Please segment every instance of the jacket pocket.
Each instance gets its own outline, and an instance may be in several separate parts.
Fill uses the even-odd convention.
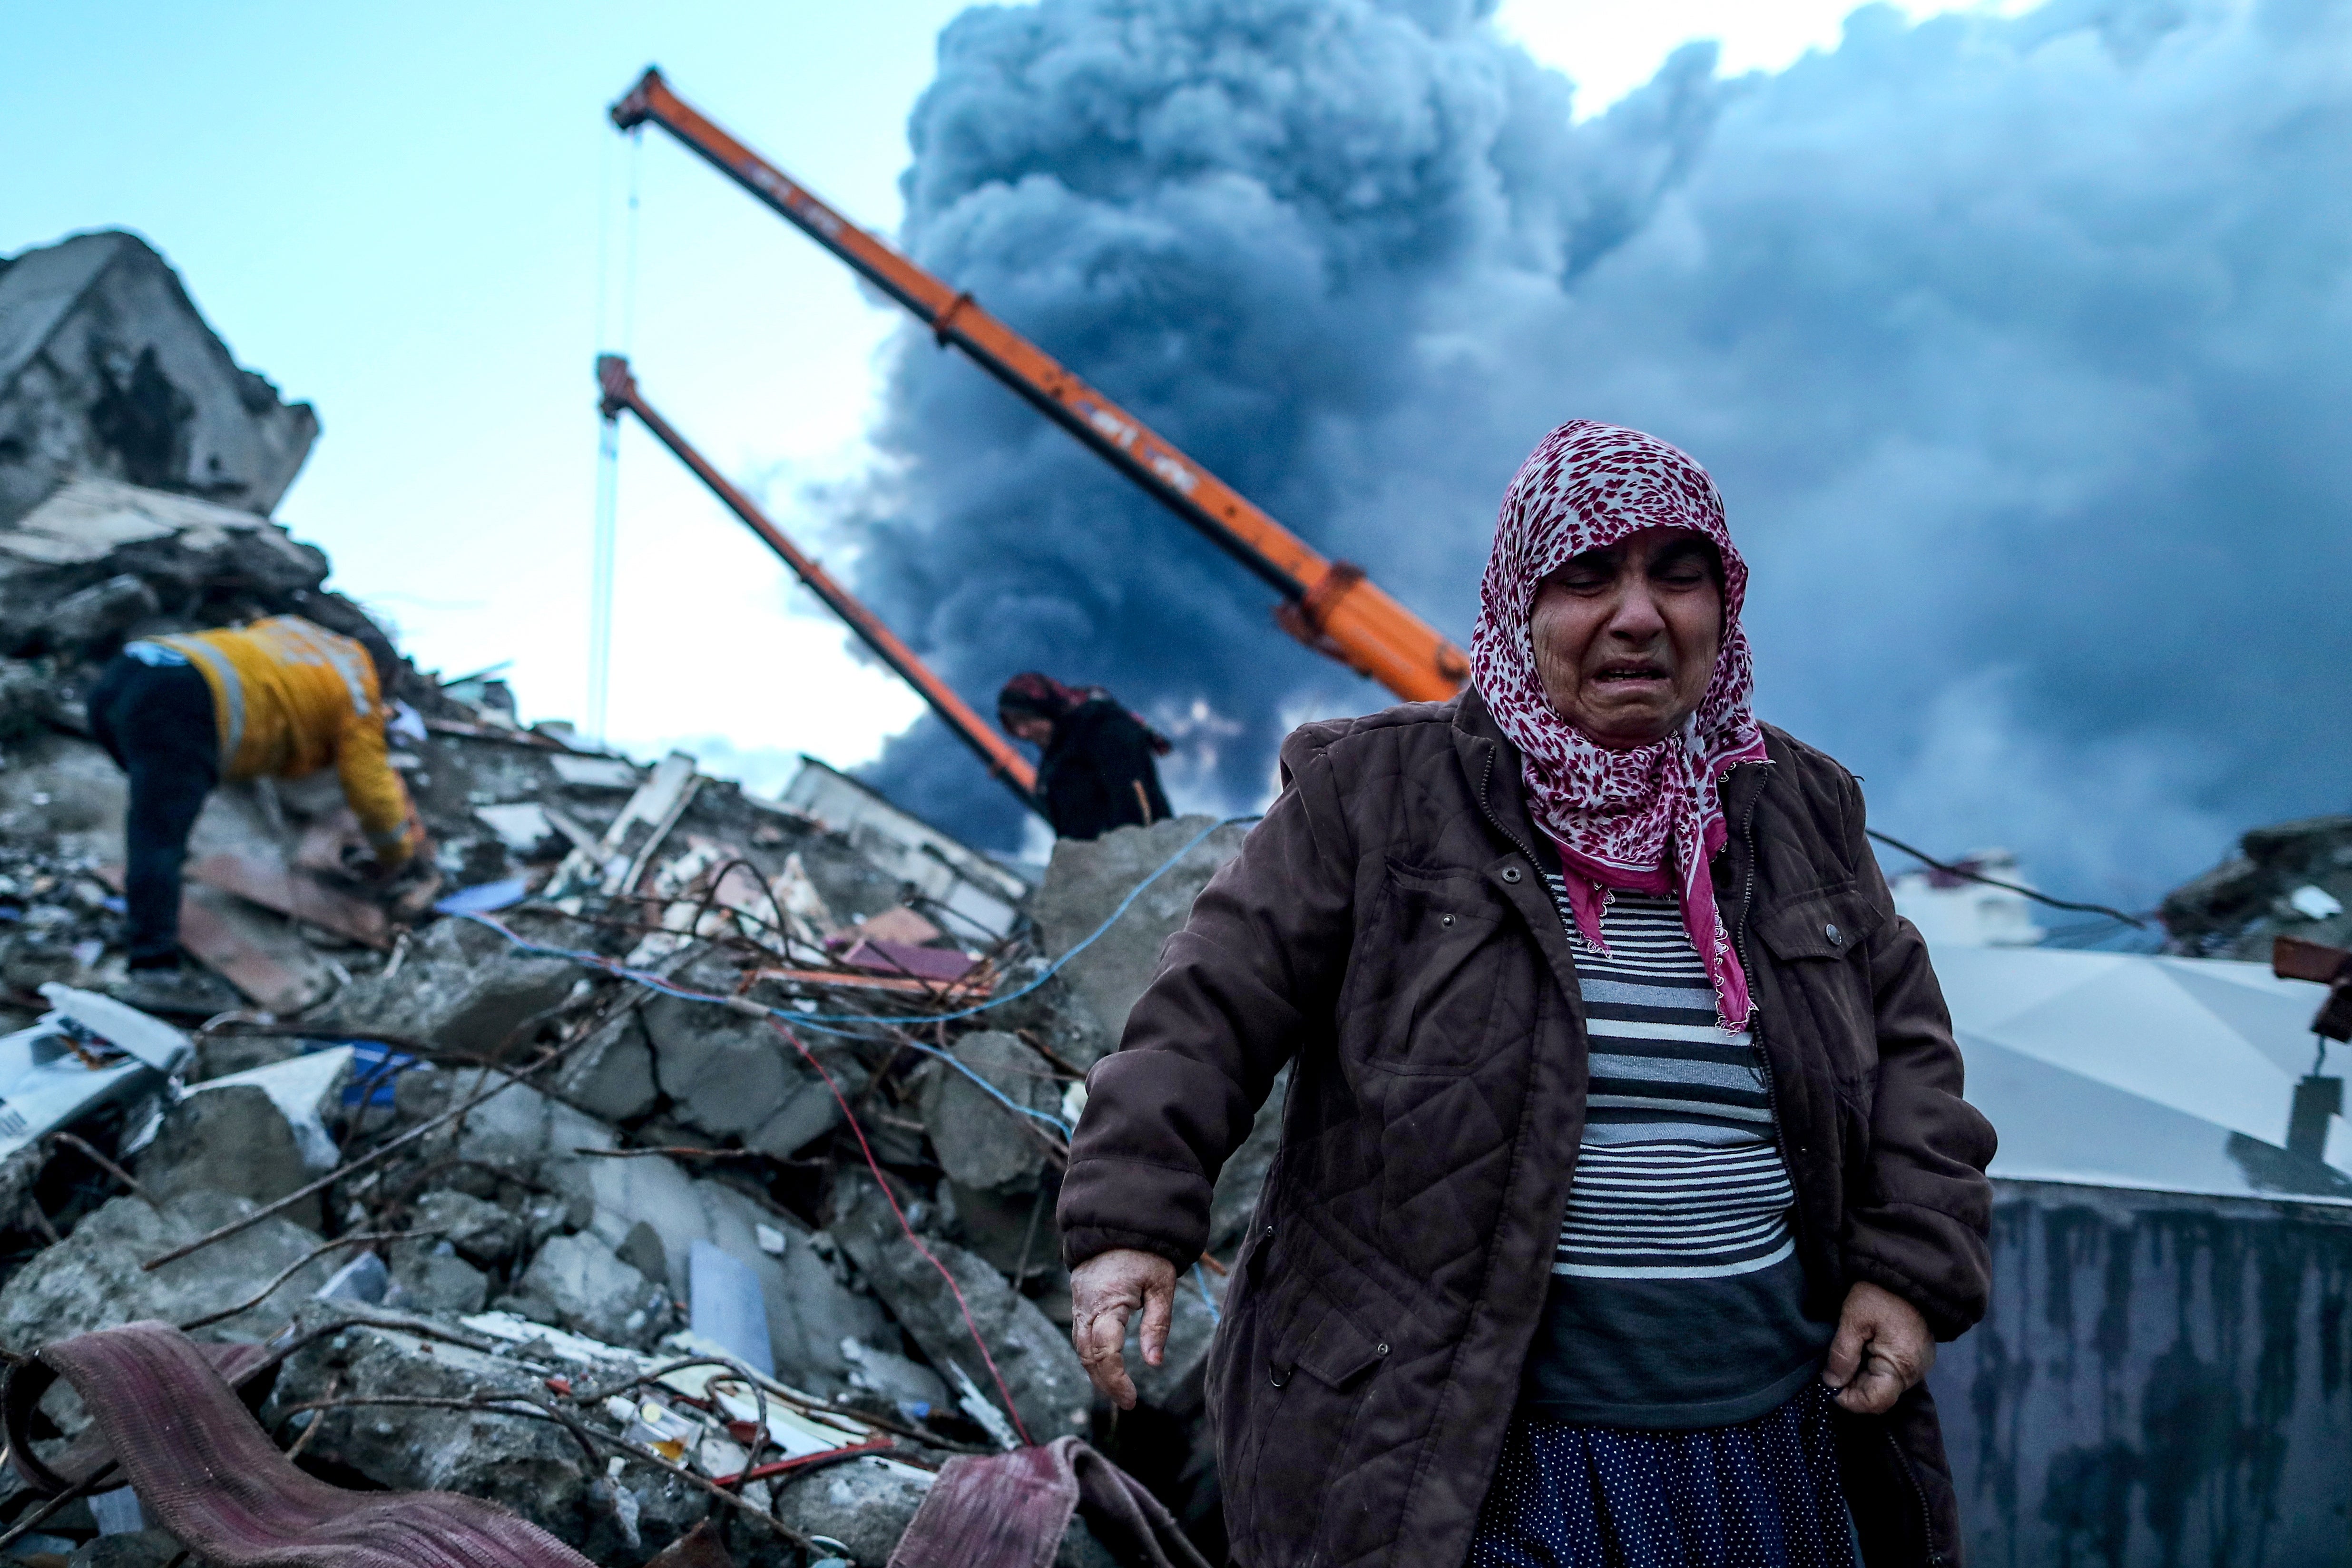
[[[1389,1352],[1390,1347],[1318,1289],[1309,1286],[1300,1312],[1290,1324],[1290,1331],[1270,1359],[1270,1377],[1276,1386],[1286,1386],[1296,1374],[1303,1372],[1330,1390],[1344,1391],[1374,1370]]]
[[[1288,1563],[1304,1560],[1321,1525],[1318,1499],[1351,1448],[1355,1421],[1389,1346],[1341,1305],[1294,1258],[1294,1220],[1276,1220],[1273,1229],[1262,1227],[1235,1272],[1247,1293],[1238,1310],[1229,1310],[1213,1348],[1208,1384],[1235,1562]]]
[[[1391,1071],[1458,1073],[1485,1058],[1495,1010],[1504,988],[1496,984],[1496,946],[1511,939],[1510,914],[1474,871],[1422,868],[1393,859],[1388,862],[1376,906],[1356,947],[1338,1014],[1343,1051],[1367,1065]]]
[[[1850,1100],[1874,1077],[1877,1062],[1876,1016],[1865,954],[1886,918],[1850,880],[1779,899],[1759,908],[1750,921],[1763,953],[1770,959],[1780,1020],[1772,1026],[1772,1037],[1783,1049],[1797,1052],[1796,1060],[1825,1069],[1841,1102]],[[1824,1125],[1814,1131],[1824,1137],[1833,1130]]]
[[[1882,911],[1870,902],[1852,880],[1782,899],[1758,911],[1752,921],[1758,937],[1773,956],[1788,963],[1819,960],[1841,961],[1863,952],[1883,922]]]

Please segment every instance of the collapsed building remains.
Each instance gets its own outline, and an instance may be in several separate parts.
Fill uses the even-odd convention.
[[[15,259],[0,276],[0,1350],[84,1387],[65,1343],[139,1348],[122,1324],[173,1324],[225,1369],[266,1433],[307,1474],[355,1492],[456,1492],[496,1503],[599,1563],[721,1547],[738,1561],[885,1563],[950,1460],[1074,1436],[1118,1458],[1215,1549],[1216,1491],[1200,1421],[1202,1359],[1273,1119],[1219,1198],[1219,1233],[1139,1410],[1113,1420],[1076,1364],[1051,1209],[1086,1068],[1107,1050],[1158,945],[1239,832],[1192,818],[1061,849],[1037,887],[816,763],[782,802],[759,798],[673,754],[647,767],[582,744],[562,725],[522,728],[499,682],[413,680],[394,752],[436,848],[427,891],[386,908],[342,871],[351,820],[332,779],[221,787],[191,839],[183,942],[247,1004],[186,1030],[114,1003],[124,784],[79,712],[99,668],[127,639],[291,613],[350,632],[366,613],[325,587],[327,559],[267,520],[317,426],[227,358],[159,258],[130,236],[90,236]],[[12,1551],[78,1562],[164,1562],[180,1550],[153,1499],[121,1484],[152,1453],[98,1467],[104,1426],[62,1382],[19,1416],[26,1460],[0,1478],[0,1525]],[[1060,1463],[1078,1509],[1056,1560],[1092,1564],[1184,1560],[1082,1449]],[[129,396],[166,431],[140,447],[109,407]]]

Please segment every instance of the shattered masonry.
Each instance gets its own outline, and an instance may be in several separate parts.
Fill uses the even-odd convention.
[[[709,1517],[737,1562],[885,1561],[948,1458],[998,1450],[1008,1434],[1085,1436],[1144,1479],[1214,1555],[1221,1542],[1200,1379],[1223,1279],[1272,1150],[1273,1109],[1219,1190],[1213,1252],[1181,1302],[1167,1363],[1142,1377],[1145,1406],[1112,1424],[1076,1362],[1051,1209],[1083,1078],[1237,828],[1202,840],[1066,972],[1039,977],[1210,824],[1192,818],[1061,847],[1038,887],[814,762],[782,803],[757,798],[675,754],[649,768],[581,746],[562,726],[521,729],[501,683],[415,681],[395,756],[436,847],[435,900],[484,918],[374,903],[341,871],[352,823],[331,778],[217,790],[192,839],[184,944],[247,1001],[189,1035],[113,1004],[124,784],[84,728],[79,700],[124,640],[292,612],[348,632],[365,613],[325,586],[328,561],[266,518],[310,448],[317,419],[231,361],[159,256],[128,235],[91,235],[16,258],[0,270],[0,1348],[21,1356],[77,1335],[150,1319],[276,1366],[247,1387],[264,1429],[309,1472],[347,1488],[456,1492],[502,1505],[601,1564],[646,1563]],[[95,1489],[46,1516],[9,1547],[80,1563],[164,1563],[179,1550],[130,1489]],[[60,1464],[89,1415],[53,1389],[29,1434],[37,1458]],[[1075,1565],[1149,1560],[1096,1540],[1081,1514],[1056,1559]],[[0,1531],[48,1506],[13,1468],[0,1475]],[[909,1245],[843,1110],[845,1102],[924,1250]],[[524,1400],[555,1401],[591,1437],[552,1421],[511,1413]],[[702,1352],[727,1358],[651,1375]]]

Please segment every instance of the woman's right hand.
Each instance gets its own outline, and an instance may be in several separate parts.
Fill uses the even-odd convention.
[[[1160,1365],[1172,1317],[1177,1270],[1166,1258],[1139,1249],[1115,1248],[1086,1261],[1072,1272],[1073,1322],[1072,1342],[1092,1383],[1121,1410],[1131,1409],[1137,1403],[1137,1392],[1122,1353],[1130,1317],[1141,1309],[1140,1341],[1145,1362],[1153,1366]]]

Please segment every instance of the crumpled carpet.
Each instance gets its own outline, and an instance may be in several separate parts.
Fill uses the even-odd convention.
[[[80,1395],[105,1445],[153,1520],[205,1562],[221,1568],[593,1568],[589,1560],[511,1511],[484,1500],[443,1492],[353,1492],[329,1485],[299,1469],[278,1451],[205,1350],[169,1325],[151,1320],[60,1341],[11,1369],[4,1404],[12,1455],[29,1484],[51,1494],[76,1479],[29,1461],[28,1417],[47,1386],[61,1374]],[[83,1475],[95,1447],[78,1442],[70,1468]]]
[[[1152,1568],[1210,1568],[1165,1510],[1136,1479],[1073,1436],[1048,1444],[987,1457],[958,1457],[945,1465],[889,1559],[888,1568],[1050,1568],[1076,1510],[1083,1507],[1089,1526],[1105,1546],[1123,1562],[1139,1562]]]

